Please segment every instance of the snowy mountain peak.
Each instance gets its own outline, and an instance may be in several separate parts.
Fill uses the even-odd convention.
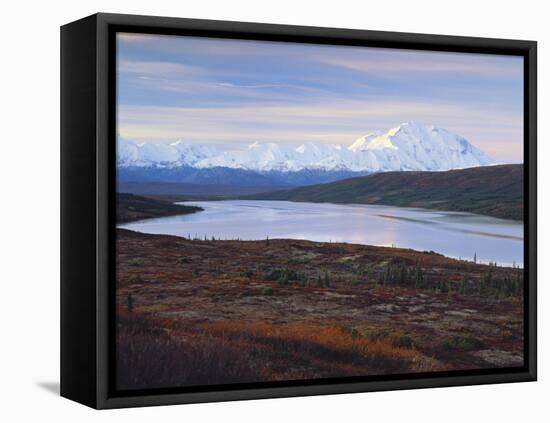
[[[361,151],[368,148],[370,141],[382,135],[382,132],[378,131],[373,131],[359,138],[352,144],[347,148],[350,150],[354,152]]]
[[[433,125],[426,125],[416,122],[405,122],[385,132],[374,131],[357,139],[347,148],[337,145],[311,142],[307,142],[294,149],[282,144],[254,142],[243,149],[223,150],[210,145],[190,144],[179,141],[169,144],[135,143],[118,137],[117,146],[117,166],[122,167],[142,167],[168,168],[189,167],[200,169],[220,167],[266,172],[273,171],[291,172],[305,170],[372,172],[400,170],[444,170],[489,165],[495,163],[489,156],[468,142],[465,138]]]
[[[256,141],[252,143],[247,145],[247,149],[251,149],[250,150],[258,148],[260,145],[261,144],[257,141]]]

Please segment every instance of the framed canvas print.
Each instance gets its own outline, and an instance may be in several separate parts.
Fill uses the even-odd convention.
[[[96,408],[106,408],[536,380],[536,42],[120,15],[97,14],[61,27],[61,189],[62,252],[61,303],[61,395]]]

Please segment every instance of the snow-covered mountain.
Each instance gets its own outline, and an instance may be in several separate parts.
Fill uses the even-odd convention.
[[[139,169],[141,174],[148,168],[165,171],[183,168],[198,170],[218,169],[222,168],[260,173],[280,172],[338,172],[365,173],[386,171],[435,170],[445,170],[489,165],[496,163],[489,156],[468,142],[465,138],[438,127],[411,122],[400,125],[385,132],[372,132],[358,139],[349,146],[333,145],[309,142],[295,148],[273,143],[253,143],[245,148],[226,150],[208,145],[187,144],[180,141],[172,144],[155,144],[149,143],[139,144],[119,138],[117,145],[117,168],[122,169]]]

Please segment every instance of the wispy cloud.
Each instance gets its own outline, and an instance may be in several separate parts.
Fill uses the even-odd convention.
[[[182,139],[188,142],[207,143],[248,143],[256,141],[271,142],[280,142],[292,144],[313,141],[349,145],[357,138],[372,130],[386,130],[407,120],[414,120],[439,125],[464,136],[470,141],[496,157],[521,157],[522,135],[522,118],[513,113],[504,115],[492,111],[447,104],[381,101],[375,102],[344,101],[332,104],[306,103],[300,105],[262,104],[228,107],[204,107],[198,108],[130,106],[120,108],[118,128],[121,136],[139,141],[171,142]],[[407,118],[399,120],[398,116]]]
[[[288,88],[305,89],[306,87],[296,85],[288,84],[238,84],[226,82],[221,82],[217,84],[220,86],[232,88],[258,89],[271,88]]]
[[[124,43],[142,43],[146,41],[153,41],[157,39],[157,35],[142,34],[136,33],[131,33],[117,32],[117,41]]]
[[[456,54],[416,52],[389,53],[378,53],[369,58],[339,57],[324,57],[317,59],[322,63],[362,72],[390,74],[397,74],[401,77],[407,74],[416,74],[420,73],[431,74],[468,74],[485,75],[493,77],[521,77],[523,71],[522,58],[512,61],[508,60],[504,61],[500,58],[484,57],[473,57],[469,55],[462,57]]]
[[[125,34],[119,36],[118,85],[118,131],[122,136],[140,141],[170,142],[179,139],[194,142],[235,144],[262,141],[297,143],[308,141],[349,144],[356,138],[373,129],[385,130],[404,121],[415,120],[438,125],[460,134],[500,161],[522,161],[522,58],[504,56],[319,45],[171,36]]]
[[[235,99],[252,98],[275,101],[295,96],[297,92],[312,92],[319,91],[314,88],[299,84],[281,83],[248,83],[230,82],[226,80],[242,78],[241,74],[233,72],[186,64],[163,61],[152,61],[120,60],[117,65],[117,69],[119,81],[130,84],[134,90],[162,91],[183,94],[209,95],[216,94],[219,100],[227,99],[232,95]]]
[[[131,75],[137,75],[154,76],[157,78],[183,76],[198,76],[204,74],[207,70],[201,67],[166,61],[150,61],[128,60],[119,60],[117,63],[117,72],[123,76],[124,74]]]

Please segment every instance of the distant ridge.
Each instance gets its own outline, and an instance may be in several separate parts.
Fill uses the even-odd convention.
[[[394,172],[378,173],[367,176],[347,179],[325,184],[321,184],[281,191],[253,195],[246,198],[265,200],[285,200],[289,201],[370,204],[375,204],[427,208],[440,210],[468,212],[487,215],[504,219],[523,220],[523,172],[524,168],[522,164],[490,166],[440,172]]]

